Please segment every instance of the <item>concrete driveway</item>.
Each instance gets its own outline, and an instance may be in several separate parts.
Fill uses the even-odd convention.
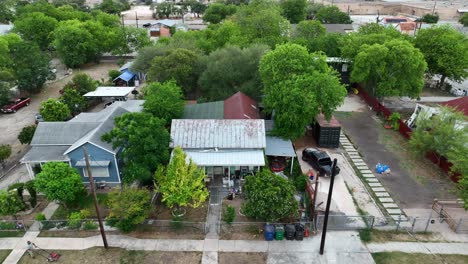
[[[345,132],[361,154],[367,165],[373,170],[378,162],[386,164],[390,166],[392,172],[391,176],[381,176],[381,182],[390,193],[392,198],[403,208],[429,208],[434,198],[452,199],[457,197],[453,194],[454,186],[448,179],[437,177],[429,177],[418,175],[414,175],[409,173],[408,167],[414,165],[395,154],[384,145],[379,142],[379,135],[382,124],[380,120],[375,116],[375,113],[366,108],[359,112],[348,113],[345,115],[337,115],[336,117],[340,122]],[[397,148],[396,143],[391,147]]]

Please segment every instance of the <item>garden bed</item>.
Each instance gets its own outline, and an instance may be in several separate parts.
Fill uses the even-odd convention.
[[[41,198],[38,197],[37,204],[35,208],[31,210],[32,209],[28,209],[25,211],[21,212],[17,215],[17,219],[16,219],[12,216],[2,216],[0,219],[3,220],[22,221],[27,222],[34,221],[37,214],[42,212],[47,206],[49,203],[49,201],[45,199]]]
[[[182,218],[183,221],[194,222],[205,222],[206,220],[209,203],[208,198],[202,205],[197,208],[192,208],[188,207],[184,208],[186,210],[186,214]],[[172,209],[167,207],[161,200],[160,196],[156,201],[154,205],[152,205],[152,209],[149,218],[159,220],[173,220]]]
[[[91,194],[80,199],[77,204],[73,205],[68,208],[66,208],[62,205],[59,206],[52,216],[50,220],[64,220],[68,219],[68,216],[73,212],[78,212],[84,209],[90,211],[90,218],[97,218],[97,216],[92,196]],[[109,209],[107,206],[108,193],[97,193],[97,199],[102,219],[103,218],[107,217],[109,213]]]
[[[224,199],[222,205],[222,212],[224,213],[229,205],[235,208],[235,216],[233,224],[228,224],[222,221],[220,231],[220,239],[229,240],[263,240],[262,231],[263,221],[251,219],[246,216],[241,214],[240,211],[243,202],[242,198],[237,197],[232,200]]]

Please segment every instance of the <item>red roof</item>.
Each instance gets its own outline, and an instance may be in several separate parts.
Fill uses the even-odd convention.
[[[463,112],[467,117],[468,115],[468,96],[465,96],[463,97],[445,102],[439,103],[442,105],[448,106],[454,108],[459,111]]]
[[[322,114],[320,114],[316,116],[316,120],[318,124],[322,127],[341,127],[341,126],[337,119],[333,116],[331,117],[330,121],[328,121],[326,120],[324,115]]]
[[[224,102],[224,119],[259,119],[260,117],[258,109],[258,105],[256,101],[241,92],[237,92],[237,93],[228,98]]]
[[[410,31],[415,30],[416,26],[416,23],[414,22],[402,22],[399,24],[400,26],[401,31]]]

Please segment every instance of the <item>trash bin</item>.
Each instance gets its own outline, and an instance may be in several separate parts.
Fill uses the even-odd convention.
[[[292,224],[289,224],[285,225],[285,236],[287,240],[294,240],[295,234],[295,226]]]
[[[304,226],[301,224],[296,224],[295,227],[295,239],[298,240],[303,240],[304,236]]]
[[[282,225],[275,225],[275,240],[283,240],[284,238],[284,226]]]
[[[270,241],[274,240],[275,234],[275,226],[271,224],[265,224],[264,228],[264,232],[265,240]]]

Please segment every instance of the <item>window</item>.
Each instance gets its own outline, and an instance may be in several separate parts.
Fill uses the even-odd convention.
[[[108,167],[90,167],[92,176],[96,178],[99,177],[109,177],[109,172]],[[88,177],[87,169],[85,168],[83,168],[83,175],[86,177]]]

